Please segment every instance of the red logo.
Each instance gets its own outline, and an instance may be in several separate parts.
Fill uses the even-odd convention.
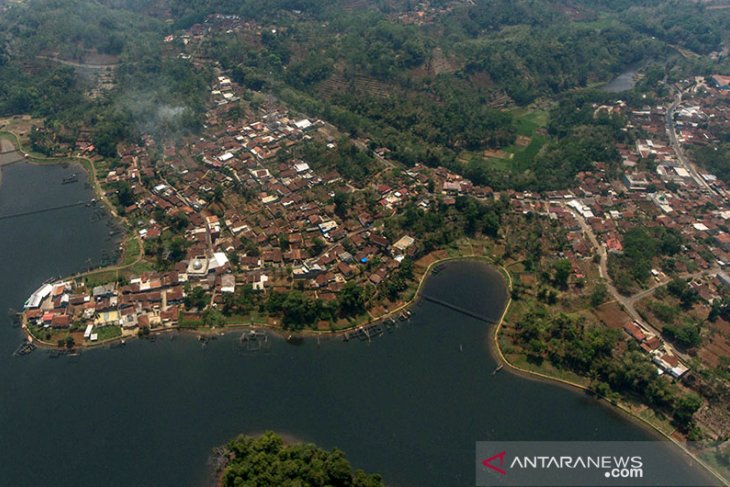
[[[504,459],[506,454],[506,450],[501,452],[483,461],[482,464],[486,467],[502,475],[506,475],[506,471],[502,467],[504,463]],[[497,460],[495,459],[499,459],[499,466],[492,465],[492,461]]]

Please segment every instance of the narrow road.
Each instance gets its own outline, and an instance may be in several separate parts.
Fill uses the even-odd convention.
[[[713,194],[717,194],[715,190],[701,177],[696,167],[686,156],[677,136],[674,118],[677,109],[681,104],[684,91],[680,90],[675,94],[675,99],[668,109],[665,117],[666,131],[671,145],[680,163],[690,174],[698,186]]]
[[[653,294],[656,290],[669,284],[671,280],[655,283],[654,285],[631,296],[626,298],[627,307],[633,307],[637,302]],[[684,280],[697,278],[705,274],[714,274],[721,271],[720,267],[716,265],[712,268],[691,273],[685,273],[677,275],[677,277]]]
[[[605,280],[607,289],[613,298],[623,309],[629,316],[633,320],[637,322],[657,336],[661,336],[661,331],[644,321],[638,312],[635,307],[635,303],[654,292],[658,288],[667,284],[667,282],[657,284],[649,288],[631,296],[624,296],[616,289],[608,273],[607,264],[608,255],[605,247],[598,240],[591,228],[585,221],[582,216],[573,209],[564,204],[563,207],[569,210],[576,218],[584,233],[588,238],[596,252],[600,255],[599,272],[600,277]],[[686,362],[689,358],[687,355],[682,353],[677,350],[669,343],[665,341],[665,347],[673,354],[680,357]],[[710,271],[699,272],[686,277],[694,277]]]
[[[83,63],[61,59],[56,57],[47,56],[39,55],[35,57],[38,59],[54,62],[68,66],[72,67],[90,69],[99,70],[107,68],[114,68],[118,66],[118,63],[94,64]]]

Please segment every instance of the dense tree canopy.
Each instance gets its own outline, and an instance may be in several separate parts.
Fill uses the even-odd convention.
[[[328,451],[319,448],[312,444],[285,444],[281,438],[273,433],[268,432],[258,438],[240,436],[227,444],[226,451],[230,458],[222,474],[222,485],[229,487],[292,487],[299,486],[322,487],[330,486],[347,487],[383,487],[384,483],[379,475],[366,474],[361,470],[354,470],[342,452],[336,449]]]
[[[610,79],[630,65],[655,60],[661,64],[676,46],[704,54],[717,50],[725,33],[729,11],[676,0],[575,0],[568,9],[561,0],[495,0],[479,2],[429,2],[434,7],[449,7],[426,22],[411,23],[398,20],[415,12],[415,2],[376,0],[366,8],[348,9],[344,0],[290,0],[260,1],[208,0],[202,2],[130,0],[30,0],[8,8],[0,22],[0,115],[31,113],[72,131],[92,126],[94,142],[101,154],[113,158],[117,143],[147,133],[162,138],[195,132],[201,127],[212,73],[181,57],[164,54],[163,35],[203,22],[210,13],[239,14],[262,25],[277,25],[279,29],[261,29],[260,39],[223,32],[206,40],[199,54],[215,60],[238,82],[251,89],[272,93],[301,111],[327,119],[349,133],[391,149],[391,157],[406,164],[441,165],[466,174],[484,185],[542,190],[569,186],[577,173],[597,161],[612,164],[618,160],[611,142],[628,136],[617,130],[622,120],[593,116],[591,105],[601,97],[582,88]],[[464,152],[507,147],[515,142],[518,121],[503,106],[524,105],[556,96],[563,99],[552,112],[548,135],[521,161],[518,174],[500,171],[488,164],[464,163]],[[118,64],[115,89],[96,100],[84,96],[90,84],[71,68],[58,64],[54,58],[79,61],[98,54]],[[307,154],[356,181],[365,181],[373,169],[369,156],[346,145],[328,153]],[[702,152],[697,158],[726,180],[725,152]]]

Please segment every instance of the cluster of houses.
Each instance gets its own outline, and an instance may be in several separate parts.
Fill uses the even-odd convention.
[[[406,11],[391,14],[391,18],[405,24],[420,25],[425,25],[433,23],[436,19],[453,11],[455,5],[459,3],[454,1],[450,3],[444,2],[431,2],[427,0],[423,0],[413,4],[412,8]],[[367,7],[367,2],[362,2],[361,8]]]
[[[97,341],[99,330],[106,327],[118,327],[128,334],[136,333],[139,328],[153,328],[176,325],[184,298],[183,284],[188,278],[175,272],[163,274],[151,274],[132,279],[128,285],[122,286],[112,283],[89,288],[74,281],[64,281],[44,284],[29,297],[24,306],[24,318],[27,325],[53,330],[85,329],[83,338],[92,342]]]
[[[544,196],[527,193],[513,194],[513,210],[520,212],[532,212],[546,215],[560,222],[568,231],[568,238],[576,258],[593,256],[594,250],[587,239],[579,219],[586,223],[607,251],[618,253],[623,251],[622,236],[625,231],[637,225],[669,228],[681,232],[684,249],[681,259],[677,259],[676,270],[681,273],[693,268],[709,270],[717,266],[724,268],[730,263],[730,234],[726,231],[730,218],[730,209],[727,205],[725,184],[713,175],[705,173],[699,175],[710,183],[712,192],[697,184],[690,174],[678,161],[672,148],[666,140],[665,125],[666,110],[662,107],[648,107],[644,110],[629,111],[624,103],[618,103],[615,108],[628,116],[628,125],[639,129],[652,138],[639,139],[633,147],[619,146],[623,172],[620,183],[608,178],[605,166],[595,163],[595,170],[578,174],[578,186],[570,190],[548,193]],[[725,119],[730,125],[730,112]]]
[[[420,243],[416,235],[390,235],[381,223],[409,202],[426,212],[435,204],[454,205],[457,197],[467,195],[483,200],[507,199],[515,213],[538,213],[556,221],[566,230],[570,247],[565,253],[579,278],[583,261],[594,255],[593,235],[608,252],[622,253],[624,232],[635,225],[672,227],[682,234],[685,248],[675,270],[708,269],[730,263],[730,235],[726,231],[730,210],[724,205],[725,185],[712,175],[703,174],[715,193],[698,186],[677,158],[665,135],[666,108],[648,106],[634,111],[624,101],[594,107],[596,113],[619,114],[629,119],[626,129],[639,130],[642,136],[633,146],[620,146],[623,176],[620,181],[608,177],[609,169],[598,162],[591,171],[579,173],[574,189],[541,194],[513,191],[496,192],[442,167],[433,168],[418,164],[401,172],[382,170],[360,185],[341,176],[335,168],[293,156],[297,145],[314,141],[329,151],[338,151],[337,130],[324,122],[296,115],[271,97],[255,109],[242,101],[248,94],[232,79],[219,70],[211,88],[203,135],[180,146],[162,144],[147,136],[140,145],[120,145],[118,163],[106,175],[109,197],[116,193],[116,183],[128,183],[135,201],[123,209],[143,241],[157,240],[170,230],[170,221],[180,222],[175,232],[186,240],[185,254],[168,274],[151,273],[134,279],[129,285],[108,290],[108,296],[70,283],[48,285],[27,304],[26,315],[32,324],[62,328],[81,321],[97,327],[115,323],[124,328],[176,323],[184,296],[182,284],[203,288],[219,304],[223,295],[245,285],[259,291],[291,289],[293,285],[319,299],[332,301],[347,282],[377,286],[409,256],[416,256]],[[727,96],[727,89],[708,85],[678,110],[675,122],[684,143],[714,141],[711,128],[730,123],[726,109],[712,105],[713,97]],[[195,44],[215,32],[228,31],[260,36],[264,29],[234,16],[212,16],[180,36],[164,39],[184,55],[195,56]],[[385,168],[389,165],[387,148],[376,148],[373,161]],[[350,196],[351,205],[343,211],[334,202],[338,193]],[[702,298],[710,301],[718,297],[717,287],[703,287]],[[79,151],[94,152],[85,136],[77,144]],[[157,221],[160,214],[164,214],[167,224]],[[161,161],[150,155],[162,153]]]
[[[689,370],[671,350],[665,346],[663,340],[644,328],[639,322],[634,321],[625,324],[623,329],[640,347],[643,351],[650,355],[652,361],[657,368],[659,374],[668,374],[676,379],[680,378]]]

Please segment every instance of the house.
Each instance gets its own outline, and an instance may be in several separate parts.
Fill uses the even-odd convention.
[[[623,174],[622,179],[626,188],[632,191],[646,191],[649,185],[649,181],[645,178],[641,176],[628,174]]]
[[[727,273],[723,272],[719,272],[716,277],[719,280],[721,284],[725,286],[730,287],[730,277]]]
[[[139,324],[138,316],[136,312],[126,313],[122,312],[121,326],[126,329],[131,329],[136,328]]]
[[[652,360],[660,369],[676,378],[680,377],[689,370],[687,367],[682,364],[676,356],[667,354],[655,354],[652,359]]]
[[[606,240],[606,247],[609,252],[615,253],[619,253],[623,251],[623,247],[622,244],[618,238],[614,237],[611,237]]]
[[[307,119],[301,119],[303,120],[296,121],[294,122],[294,126],[298,129],[304,131],[305,131],[309,129],[314,125]]]
[[[719,234],[715,237],[717,239],[718,243],[723,250],[727,252],[730,251],[730,234],[724,232]]]
[[[61,328],[69,328],[70,326],[71,320],[70,316],[65,314],[57,315],[52,317],[51,322],[51,327],[56,329]]]
[[[231,274],[226,274],[221,277],[221,293],[235,293],[235,276]]]
[[[646,338],[646,336],[639,326],[633,322],[629,322],[624,325],[624,331],[639,343],[642,343]]]
[[[296,163],[294,167],[297,173],[302,173],[310,170],[310,166],[306,163],[302,162],[303,163]]]
[[[389,244],[388,240],[384,236],[376,234],[370,234],[369,239],[370,242],[382,248],[387,248],[388,244]]]
[[[651,352],[657,350],[661,347],[663,343],[659,337],[652,337],[644,342],[641,346],[641,348],[648,352]]]
[[[730,90],[730,76],[717,75],[713,75],[711,78],[712,83],[715,87],[720,90]]]
[[[98,299],[99,298],[103,298],[113,296],[116,289],[116,283],[110,283],[102,286],[97,286],[93,288],[92,293],[93,297]]]

